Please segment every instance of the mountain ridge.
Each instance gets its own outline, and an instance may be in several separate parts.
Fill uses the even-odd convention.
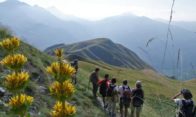
[[[67,57],[72,56],[79,56],[85,58],[91,59],[97,61],[101,61],[111,65],[122,67],[126,67],[136,69],[152,68],[143,61],[132,51],[120,44],[117,44],[111,41],[110,39],[106,38],[97,38],[95,39],[89,40],[71,44],[68,45],[62,44],[55,45],[45,50],[45,52],[46,52],[52,55],[54,54],[53,51],[54,50],[57,48],[63,48]]]
[[[74,21],[65,21],[56,17],[46,9],[39,7],[34,7],[27,5],[27,7],[22,7],[19,9],[16,4],[15,7],[5,8],[0,2],[0,21],[3,25],[7,26],[17,35],[23,38],[28,43],[42,50],[46,48],[55,44],[62,43],[68,44],[88,39],[92,39],[100,37],[104,37],[109,38],[116,42],[120,43],[124,45],[136,53],[141,58],[152,66],[159,71],[170,76],[180,77],[178,72],[179,68],[175,67],[177,62],[178,50],[180,49],[183,60],[182,61],[183,71],[182,75],[183,79],[188,79],[195,78],[196,76],[195,72],[196,68],[191,66],[196,66],[196,55],[194,54],[196,39],[195,41],[196,35],[193,31],[189,31],[186,29],[171,25],[171,29],[173,37],[173,40],[169,39],[165,59],[165,63],[162,65],[164,51],[167,35],[168,24],[156,21],[146,17],[139,17],[132,14],[130,15],[121,15],[115,16],[101,20],[102,21],[91,22],[83,20],[78,22]],[[148,47],[146,47],[146,43],[153,38],[153,41],[149,43]],[[13,23],[13,18],[15,20]]]

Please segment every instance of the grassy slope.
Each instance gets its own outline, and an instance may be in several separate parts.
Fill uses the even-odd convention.
[[[106,73],[110,74],[118,79],[119,86],[124,79],[128,79],[130,83],[130,86],[133,87],[136,80],[140,80],[142,81],[144,86],[143,87],[145,91],[145,96],[146,98],[143,110],[142,117],[173,117],[175,110],[175,104],[173,104],[170,100],[171,97],[179,91],[183,87],[191,89],[191,90],[195,95],[196,93],[196,82],[194,81],[190,82],[182,82],[174,80],[168,79],[150,70],[145,70],[141,71],[125,69],[108,66],[99,63],[95,66],[97,66],[101,68],[101,76],[102,76]],[[92,102],[91,99],[92,98],[91,93],[88,89],[88,76],[90,72],[94,69],[95,65],[93,64],[85,62],[80,62],[80,66],[79,81],[82,84],[78,86],[79,90],[77,94],[77,103],[79,103],[78,116],[79,117],[83,116],[88,117],[92,117],[92,115],[96,115],[103,112],[92,107],[90,102]],[[196,97],[193,98],[196,100]]]
[[[102,76],[106,73],[110,73],[112,77],[117,77],[119,86],[123,79],[128,79],[132,88],[136,80],[141,80],[144,84],[145,95],[146,99],[142,115],[142,117],[172,117],[174,113],[175,108],[172,107],[174,104],[170,102],[170,98],[176,93],[183,87],[190,88],[195,95],[196,93],[196,82],[192,81],[182,82],[165,78],[157,74],[152,71],[148,70],[139,71],[135,70],[119,68],[93,61],[89,61],[87,62],[80,62],[79,81],[79,85],[76,86],[77,90],[76,94],[73,96],[73,100],[76,104],[78,109],[77,113],[77,117],[104,117],[106,116],[102,109],[98,107],[98,106],[95,100],[92,100],[92,95],[91,90],[88,90],[88,77],[90,73],[97,66],[101,68],[100,76]],[[36,96],[36,100],[33,106],[37,107],[42,114],[40,116],[46,117],[49,111],[48,106],[50,109],[54,102],[51,98],[48,93],[39,93],[39,86],[41,85],[47,88],[50,83],[50,80],[46,80],[48,76],[43,75],[44,82],[40,84],[39,82],[32,78],[29,86],[33,91],[33,95]],[[26,48],[24,44],[24,48],[29,51],[31,48],[31,53],[24,52],[35,67],[41,68],[42,71],[46,65],[50,62],[54,60],[46,55],[33,49],[28,46]],[[36,70],[35,68],[35,72],[37,72]]]
[[[31,75],[30,81],[26,89],[26,93],[35,97],[35,100],[33,104],[33,108],[30,109],[32,113],[33,113],[35,117],[45,117],[49,116],[50,109],[51,109],[54,103],[54,101],[50,95],[48,91],[48,87],[52,80],[46,73],[45,71],[45,67],[49,65],[52,61],[55,61],[55,59],[51,57],[29,45],[25,43],[22,43],[21,47],[17,53],[22,53],[28,58],[28,62],[26,66],[25,65],[25,70],[30,71]],[[77,93],[73,98],[78,106],[78,110],[82,111],[78,111],[78,115],[82,117],[82,116],[86,116],[85,112],[84,114],[79,114],[81,113],[85,110],[85,111],[89,111],[99,117],[104,117],[105,114],[103,113],[101,109],[97,107],[96,103],[89,98],[83,93],[83,89],[87,89],[85,85],[80,85],[80,86],[76,88],[78,89]],[[10,33],[5,29],[0,29],[0,40],[5,37],[10,37]],[[0,107],[0,117],[11,117],[11,115],[5,114],[6,108],[4,108]],[[5,74],[0,71],[0,87],[3,87],[3,79]],[[6,54],[0,47],[0,61]],[[85,75],[85,72],[80,73]],[[88,95],[90,95],[90,92],[87,92]],[[40,91],[43,90],[44,88],[44,91]],[[95,103],[95,105],[92,104]]]
[[[35,48],[27,44],[22,42],[20,49],[16,52],[18,53],[22,53],[28,58],[28,62],[25,66],[25,70],[29,71],[31,75],[31,77],[28,85],[26,88],[25,92],[29,94],[29,95],[33,95],[35,98],[36,96],[35,101],[32,108],[31,109],[36,115],[40,110],[42,114],[43,113],[48,113],[48,111],[46,108],[52,104],[48,103],[52,101],[51,100],[46,94],[46,92],[42,93],[40,93],[40,87],[45,87],[47,91],[47,88],[46,88],[48,85],[50,80],[45,73],[45,66],[47,66],[50,62],[54,60],[53,58],[41,52]],[[1,29],[0,27],[0,41],[5,37],[10,37],[10,32],[5,29]],[[1,70],[0,73],[0,86],[3,86],[3,78],[5,78],[1,76],[6,75]],[[5,51],[1,48],[0,49],[0,61],[6,55]],[[5,116],[1,111],[6,111],[1,109],[0,107],[0,116]],[[2,67],[1,65],[0,67]],[[7,116],[9,115],[5,115]]]
[[[174,108],[172,103],[170,103],[170,98],[176,93],[183,87],[190,88],[195,95],[196,93],[196,82],[195,80],[184,82],[168,79],[154,73],[153,71],[147,70],[140,71],[120,68],[115,67],[98,62],[93,61],[81,62],[80,61],[79,81],[79,85],[76,86],[77,90],[76,94],[73,97],[74,102],[77,104],[78,111],[77,112],[77,117],[104,117],[106,116],[102,110],[98,107],[96,103],[92,98],[91,90],[88,90],[88,77],[90,73],[97,66],[101,68],[101,77],[106,73],[110,74],[118,79],[118,84],[121,84],[122,80],[127,79],[130,81],[130,84],[133,88],[135,80],[139,80],[143,81],[146,99],[142,115],[142,117],[172,117],[174,113]],[[41,112],[40,116],[46,117],[49,110],[54,103],[48,92],[40,93],[40,86],[47,88],[50,83],[51,79],[46,75],[44,69],[50,62],[54,61],[54,59],[41,52],[34,48],[28,45],[23,43],[20,52],[24,53],[28,58],[29,62],[26,66],[26,69],[32,73],[30,82],[27,89],[29,94],[35,96],[35,101],[33,105],[35,108],[34,114]],[[0,49],[0,58],[1,60],[4,52]],[[3,117],[8,116],[1,113],[0,114]],[[2,109],[0,107],[0,113]],[[196,100],[196,97],[193,98]],[[2,81],[0,85],[1,86]],[[0,75],[1,77],[1,72]]]
[[[52,104],[47,104],[52,100],[47,97],[46,93],[40,93],[40,87],[45,87],[47,90],[47,88],[49,81],[50,81],[45,73],[45,66],[47,66],[50,62],[54,60],[53,58],[45,54],[30,46],[24,43],[22,43],[22,45],[19,50],[18,53],[23,53],[28,58],[28,62],[25,66],[25,70],[29,71],[31,75],[31,77],[28,85],[26,88],[25,92],[29,94],[29,95],[33,95],[35,98],[36,96],[35,101],[32,109],[34,113],[38,113],[40,111],[43,113],[48,113],[48,111],[46,108]],[[4,56],[2,51],[0,51],[1,53],[1,55],[0,60]],[[0,86],[2,86],[3,85],[1,81]],[[0,80],[3,81],[3,79]],[[2,76],[1,78],[3,78]],[[3,114],[2,116],[4,116]]]

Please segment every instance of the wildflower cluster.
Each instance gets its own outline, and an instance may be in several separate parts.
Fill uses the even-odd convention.
[[[20,40],[16,37],[11,37],[13,38],[8,38],[4,39],[1,43],[0,41],[0,46],[6,50],[9,51],[13,51],[17,49],[20,45]]]
[[[65,63],[61,62],[63,63],[57,62],[55,62],[51,64],[52,65],[46,68],[47,72],[55,78],[57,79],[55,80],[62,81],[66,80],[66,79],[71,77],[75,72],[75,69],[73,67],[72,68],[70,64]]]
[[[73,85],[70,81],[71,76],[76,72],[75,70],[70,64],[63,62],[63,50],[61,49],[56,49],[55,52],[56,57],[58,58],[58,62],[55,62],[51,64],[51,65],[46,68],[46,70],[50,75],[54,77],[56,81],[55,81],[50,85],[49,89],[51,93],[51,95],[57,99],[58,100],[54,106],[52,111],[51,114],[52,117],[72,117],[75,115],[76,111],[76,107],[68,103],[66,100],[70,99],[70,97],[74,94],[75,90],[74,86]]]
[[[68,98],[72,96],[75,91],[75,89],[72,83],[69,82],[71,81],[65,81],[62,83],[61,83],[57,81],[56,81],[52,83],[50,87],[50,91],[53,96],[58,98],[61,99]]]
[[[26,112],[28,108],[32,103],[33,101],[33,97],[22,94],[23,91],[30,77],[28,72],[24,72],[21,70],[24,65],[27,61],[27,58],[22,54],[16,54],[15,51],[19,48],[20,44],[20,40],[18,38],[14,37],[9,37],[11,38],[7,38],[0,42],[0,47],[1,47],[10,55],[8,55],[3,59],[0,62],[1,65],[8,68],[11,73],[6,76],[5,75],[5,79],[4,83],[6,88],[15,95],[10,99],[8,104],[11,108],[11,111],[16,114],[22,117],[26,116]]]
[[[33,100],[33,97],[29,96],[28,96],[25,94],[20,94],[18,95],[17,95],[13,97],[10,99],[8,104],[12,107],[12,109],[16,110],[20,110],[21,106],[23,108],[32,104]]]
[[[14,72],[13,73],[6,76],[5,80],[5,84],[7,88],[8,89],[14,91],[15,90],[19,90],[23,88],[26,84],[29,79],[29,74],[26,72],[22,72],[18,73]]]
[[[27,59],[24,55],[20,54],[16,54],[12,55],[9,55],[5,57],[1,62],[0,60],[0,64],[2,64],[2,65],[7,67],[13,70],[18,69],[20,69],[27,61]]]
[[[69,104],[70,103],[64,102],[64,103],[57,101],[53,108],[52,114],[50,114],[54,117],[70,117],[74,116],[74,115],[76,112],[76,107]]]

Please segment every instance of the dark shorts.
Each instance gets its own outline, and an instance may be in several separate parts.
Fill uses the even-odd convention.
[[[120,98],[120,106],[121,110],[124,106],[126,108],[130,107],[130,105],[131,99],[128,99]]]

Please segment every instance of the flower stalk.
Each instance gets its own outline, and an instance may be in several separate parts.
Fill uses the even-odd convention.
[[[55,105],[54,106],[52,111],[51,112],[51,116],[54,117],[72,117],[75,115],[76,111],[76,107],[68,103],[68,101],[72,96],[75,92],[75,90],[74,86],[70,81],[72,75],[76,72],[75,70],[70,64],[66,63],[63,62],[63,50],[58,48],[54,52],[57,58],[57,62],[53,62],[51,65],[46,68],[46,70],[53,78],[54,76],[55,81],[50,85],[49,89],[52,96],[57,100]]]
[[[27,61],[27,58],[22,54],[20,54],[16,53],[16,49],[17,51],[19,47],[21,42],[20,43],[20,39],[16,37],[9,37],[11,38],[6,38],[2,41],[0,43],[0,47],[4,49],[8,54],[7,56],[0,61],[0,64],[9,70],[11,73],[6,75],[5,77],[4,84],[8,91],[10,91],[14,96],[10,98],[8,104],[10,107],[10,111],[16,115],[17,115],[20,117],[25,117],[27,113],[29,107],[32,105],[33,101],[34,98],[23,93],[26,86],[29,80],[30,75],[29,74],[28,72],[22,71],[23,66],[24,66]]]

